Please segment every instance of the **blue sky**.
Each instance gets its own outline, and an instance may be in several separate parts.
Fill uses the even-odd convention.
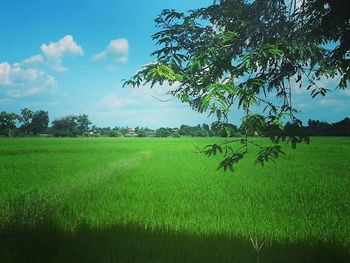
[[[134,1],[116,0],[112,1],[92,0],[86,1],[0,0],[0,26],[1,30],[0,53],[0,110],[19,112],[21,108],[28,107],[34,110],[42,109],[49,111],[51,120],[67,114],[88,114],[93,123],[100,126],[125,126],[134,127],[138,125],[154,128],[162,126],[176,127],[183,123],[193,125],[205,122],[210,124],[214,119],[192,111],[189,107],[166,94],[169,87],[156,87],[151,90],[147,87],[135,89],[121,87],[121,80],[129,77],[136,72],[139,67],[154,60],[149,54],[156,48],[150,36],[157,31],[154,20],[163,8],[173,8],[183,11],[208,5],[212,1],[184,0],[165,0]],[[350,115],[348,104],[350,100],[350,91],[336,91],[324,98],[310,100],[307,93],[295,89],[295,104],[302,112],[298,115],[305,121],[310,118],[333,122]],[[238,124],[242,113],[234,109],[230,115],[231,122]],[[323,79],[321,84],[333,88],[335,81]],[[157,101],[154,97],[169,101],[165,102]]]

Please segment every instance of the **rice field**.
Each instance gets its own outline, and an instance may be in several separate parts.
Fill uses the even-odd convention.
[[[350,262],[350,138],[312,138],[311,145],[301,145],[295,150],[285,147],[286,156],[282,156],[276,164],[269,163],[264,167],[254,165],[257,149],[251,148],[248,157],[240,162],[233,173],[215,170],[221,157],[207,157],[197,152],[201,147],[222,140],[217,138],[67,138],[32,138],[0,139],[0,262],[258,262]],[[262,247],[258,254],[253,246],[255,242]],[[262,144],[266,139],[255,139]]]

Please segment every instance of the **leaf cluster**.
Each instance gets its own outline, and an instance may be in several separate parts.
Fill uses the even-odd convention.
[[[319,79],[340,77],[338,88],[346,88],[350,77],[350,61],[346,56],[350,46],[350,21],[349,12],[344,11],[349,5],[349,1],[311,0],[300,1],[294,0],[256,0],[252,1],[234,0],[220,0],[207,7],[189,11],[184,13],[169,9],[163,10],[155,21],[159,31],[152,36],[159,49],[153,52],[156,62],[145,66],[129,80],[124,82],[124,86],[137,87],[149,82],[152,88],[155,84],[178,83],[177,88],[170,93],[189,105],[195,110],[215,115],[220,123],[228,122],[228,114],[233,106],[245,112],[241,127],[245,132],[244,149],[226,156],[220,167],[226,170],[243,158],[249,143],[249,135],[261,135],[270,137],[274,145],[262,149],[257,159],[261,164],[271,158],[276,158],[282,153],[276,144],[287,139],[294,149],[299,142],[309,142],[309,138],[302,133],[301,125],[295,116],[298,111],[293,105],[293,90],[296,85],[310,91],[310,98],[327,95],[331,88],[317,85]],[[255,106],[264,106],[264,115],[253,113]],[[285,130],[282,126],[288,116],[291,123]],[[221,151],[216,146],[207,153],[214,154]],[[335,48],[329,48],[328,44],[335,44]]]

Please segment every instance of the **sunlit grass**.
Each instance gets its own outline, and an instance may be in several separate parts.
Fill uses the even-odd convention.
[[[284,149],[287,155],[280,158],[276,164],[269,163],[264,168],[254,165],[255,149],[251,148],[248,157],[240,162],[233,173],[215,170],[221,157],[207,157],[197,152],[199,148],[221,139],[209,138],[175,138],[167,139],[145,138],[92,139],[86,138],[77,139],[28,138],[27,139],[0,140],[0,223],[2,228],[35,228],[49,223],[68,233],[76,233],[81,225],[93,229],[108,229],[117,226],[134,226],[143,230],[182,233],[190,235],[232,237],[246,239],[256,237],[267,242],[325,244],[335,244],[339,247],[348,247],[350,243],[350,138],[313,138],[311,145],[300,145],[297,150]],[[255,139],[262,143],[266,139]]]

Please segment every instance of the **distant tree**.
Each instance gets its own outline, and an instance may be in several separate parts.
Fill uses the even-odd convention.
[[[20,127],[21,131],[26,135],[30,134],[31,130],[31,125],[32,119],[34,115],[34,112],[31,110],[27,108],[23,108],[22,110],[21,108],[21,112],[19,116],[19,119],[22,124]]]
[[[343,120],[332,124],[333,132],[334,130],[333,134],[339,136],[350,136],[350,118],[344,118]]]
[[[204,137],[209,136],[209,127],[205,127],[208,126],[205,124],[203,125],[192,126],[186,125],[181,125],[179,130],[178,133],[180,135],[185,136],[200,137]]]
[[[89,126],[91,123],[86,114],[82,114],[84,115],[70,115],[57,119],[52,122],[52,128],[53,134],[54,136],[71,137],[75,137],[79,135],[82,135],[89,130]],[[111,130],[110,127],[109,130]],[[97,127],[92,127],[95,128]]]
[[[80,132],[77,127],[76,118],[77,117],[73,115],[70,115],[57,119],[52,122],[52,128],[53,134],[54,136],[63,137],[76,137],[79,133]]]
[[[191,134],[191,127],[188,125],[181,125],[179,131],[179,135],[184,136],[190,136]]]
[[[48,113],[47,111],[40,110],[38,111],[37,111],[33,114],[32,119],[30,125],[30,130],[34,135],[45,132],[48,127],[49,122],[49,118]]]
[[[211,132],[210,127],[208,124],[204,123],[202,125],[202,129],[206,131],[209,136],[211,136]]]
[[[309,135],[317,136],[332,135],[332,125],[326,122],[322,122],[318,120],[309,120],[308,123],[307,131]]]
[[[121,137],[122,135],[122,133],[121,132],[114,129],[111,129],[108,133],[108,137]]]
[[[84,114],[83,114],[76,117],[77,129],[80,131],[81,135],[88,131],[89,129],[89,125],[90,125],[93,123],[89,120],[88,115]]]
[[[240,134],[238,129],[237,126],[230,123],[214,122],[213,124],[212,122],[211,129],[212,133],[214,136],[223,137],[230,137],[239,136]],[[242,126],[241,129],[243,129]],[[242,134],[244,134],[243,132]]]
[[[205,137],[209,136],[209,135],[208,131],[202,128],[201,125],[196,125],[198,126],[191,127],[191,136],[194,137]]]
[[[311,118],[308,122],[308,126],[305,129],[308,135],[313,136],[350,136],[350,119],[348,118],[344,118],[343,120],[331,124],[317,120],[311,120]]]
[[[0,133],[1,135],[5,135],[9,137],[13,137],[13,133],[16,128],[16,122],[18,119],[18,115],[14,113],[8,113],[4,111],[0,113]]]
[[[137,126],[135,129],[135,133],[138,134],[135,136],[140,137],[147,137],[147,132],[144,127]]]
[[[147,132],[145,130],[141,129],[137,131],[135,131],[137,135],[137,137],[147,137]]]
[[[162,127],[156,130],[156,137],[168,137],[172,136],[172,132],[170,128],[166,128]]]

